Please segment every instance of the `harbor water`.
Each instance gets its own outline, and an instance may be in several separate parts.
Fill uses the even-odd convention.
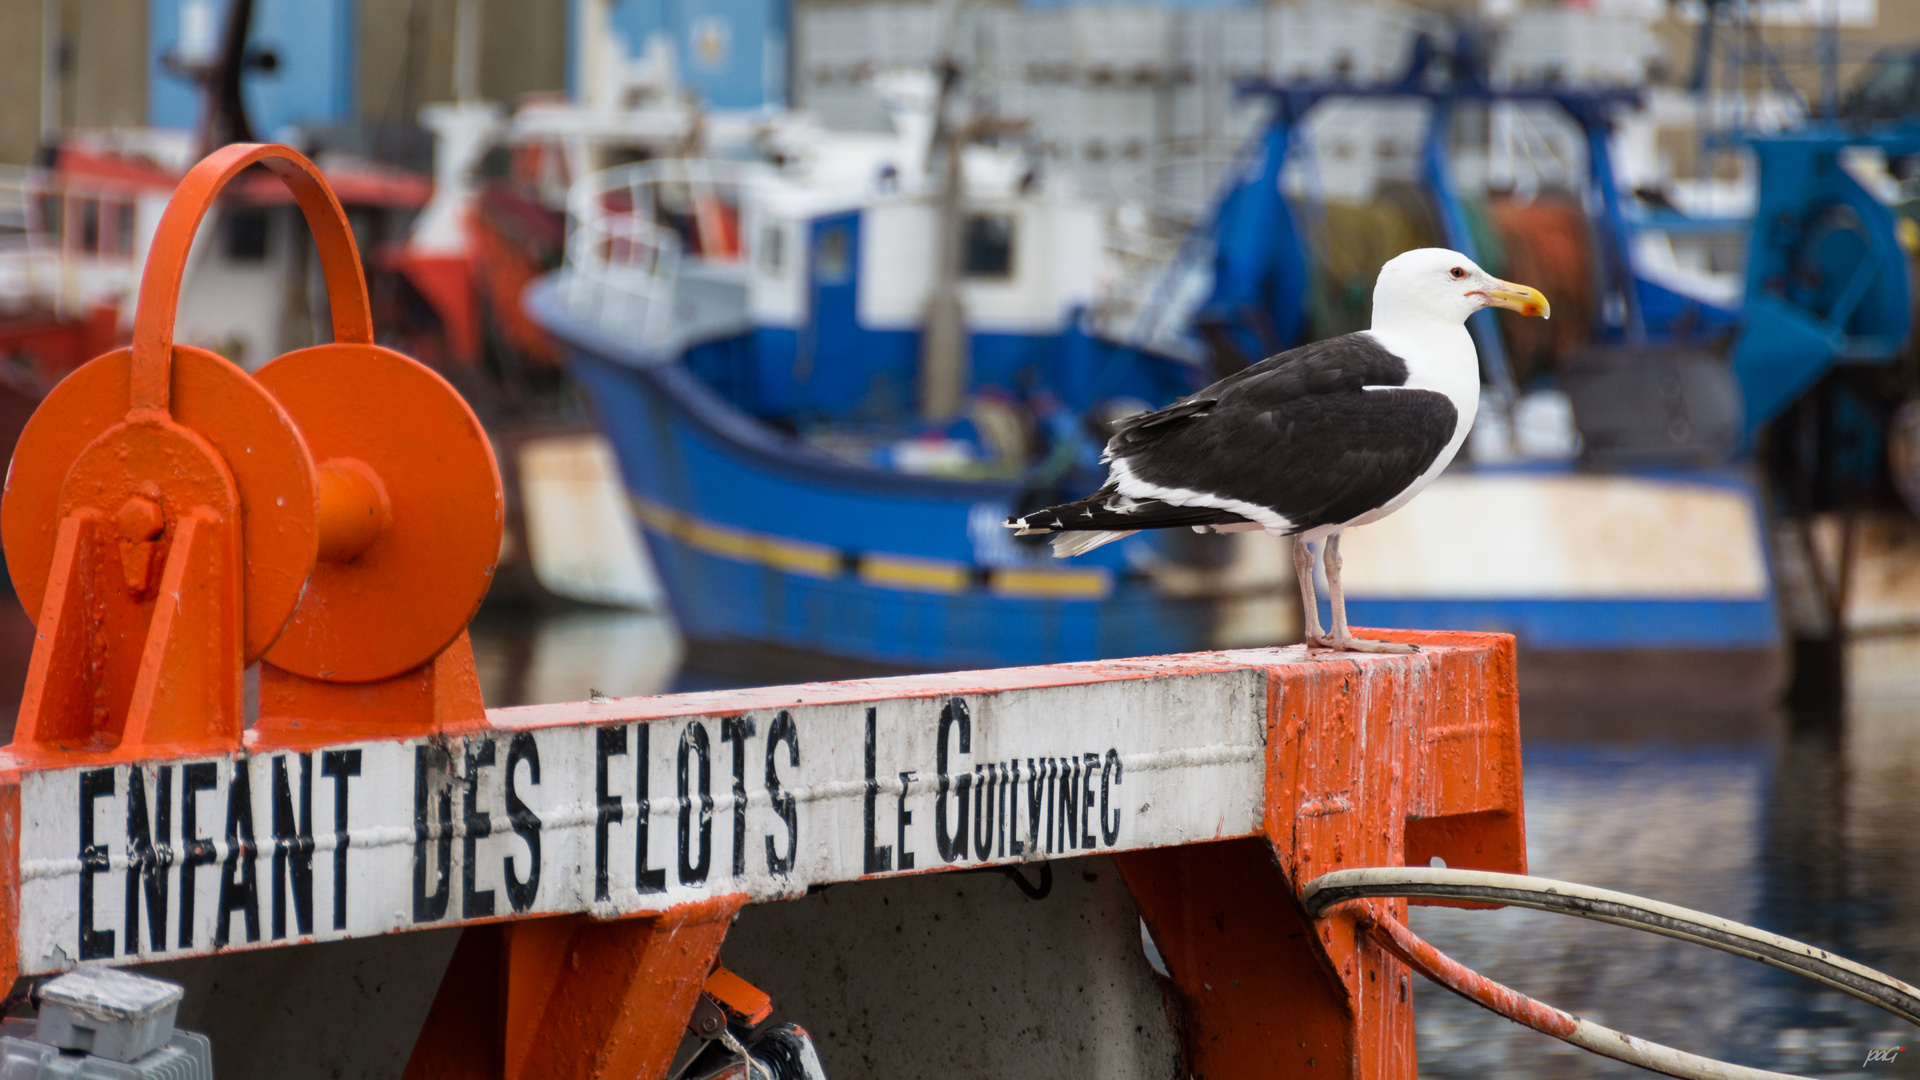
[[[1522,692],[1529,853],[1533,873],[1629,892],[1722,915],[1813,943],[1912,981],[1920,978],[1920,834],[1914,810],[1920,786],[1920,638],[1885,638],[1852,645],[1848,699],[1837,717],[1795,717],[1784,711],[1660,715],[1594,702],[1577,716],[1529,710]],[[1920,1047],[1868,1065],[1869,1051],[1914,1046],[1920,1039],[1883,1013],[1804,980],[1741,959],[1619,928],[1539,913],[1422,908],[1413,915],[1414,928],[1456,959],[1523,992],[1610,1027],[1700,1054],[1803,1076],[1920,1076]],[[473,644],[489,706],[806,680],[808,662],[782,655],[688,653],[665,616],[583,609],[547,614],[490,609],[473,625]],[[1513,1025],[1433,986],[1417,989],[1421,1075],[1439,1078],[1623,1077],[1647,1075]],[[32,641],[32,627],[9,599],[0,626],[0,677],[9,728]],[[384,1058],[397,1076],[424,999],[383,1015],[375,1026],[348,1020],[366,1053],[392,1042]],[[440,931],[421,935],[418,963],[443,964],[454,938]],[[864,1076],[859,1056],[838,1054],[829,1037],[821,1046],[832,1076]],[[362,988],[370,1014],[398,1004],[393,988]],[[839,1026],[831,1016],[809,1016],[805,1022],[825,1036]],[[205,976],[188,960],[168,975],[192,982]],[[226,981],[248,977],[243,967],[252,960],[232,957]],[[385,1075],[381,1066],[365,1060],[348,1075]],[[409,997],[438,977],[414,971]]]
[[[1849,650],[1849,693],[1838,717],[1608,714],[1602,707],[1570,724],[1528,712],[1524,682],[1521,699],[1530,870],[1535,875],[1576,881],[1704,910],[1826,948],[1911,982],[1920,979],[1920,829],[1915,826],[1920,777],[1920,640],[1909,637],[1858,642]],[[1920,1033],[1850,997],[1751,961],[1634,931],[1544,913],[1425,908],[1413,915],[1413,928],[1456,959],[1517,989],[1595,1022],[1670,1046],[1754,1067],[1807,1076],[1920,1076]],[[1520,1028],[1430,985],[1417,1000],[1422,1076],[1453,1078],[1628,1077],[1648,1074]],[[1886,1063],[1867,1064],[1868,1050],[1910,1047]]]

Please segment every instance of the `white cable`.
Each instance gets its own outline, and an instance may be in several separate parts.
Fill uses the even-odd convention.
[[[1813,946],[1709,914],[1626,894],[1558,880],[1478,871],[1417,867],[1384,867],[1333,872],[1308,883],[1302,900],[1316,917],[1334,904],[1363,897],[1399,897],[1480,901],[1560,913],[1643,930],[1742,956],[1815,980],[1920,1026],[1920,988]]]

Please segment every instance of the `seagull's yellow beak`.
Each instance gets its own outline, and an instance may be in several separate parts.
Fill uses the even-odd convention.
[[[1550,319],[1550,304],[1541,292],[1531,287],[1503,281],[1495,280],[1491,287],[1477,292],[1485,297],[1488,306],[1508,309],[1527,316],[1537,316]]]

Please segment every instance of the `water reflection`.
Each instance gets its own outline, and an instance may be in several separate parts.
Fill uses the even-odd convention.
[[[609,697],[650,695],[683,688],[675,682],[683,665],[682,643],[669,618],[653,613],[582,608],[549,614],[527,608],[488,608],[469,627],[484,701],[491,707],[584,700],[596,691]]]
[[[1528,716],[1525,749],[1530,861],[1535,874],[1585,882],[1714,912],[1834,950],[1911,981],[1920,976],[1920,831],[1913,826],[1920,790],[1920,641],[1884,640],[1854,645],[1849,658],[1851,692],[1839,724],[1801,723],[1783,715],[1722,740],[1682,716],[1670,719],[1668,734],[1625,738],[1558,732]],[[1640,1036],[1751,1066],[1814,1076],[1920,1076],[1920,1052],[1909,1051],[1890,1064],[1863,1065],[1867,1049],[1911,1045],[1916,1034],[1878,1010],[1800,978],[1720,953],[1631,931],[1534,912],[1419,909],[1414,928],[1464,963],[1567,1010]],[[1516,1027],[1431,986],[1418,999],[1423,1075],[1435,1077],[1623,1077],[1647,1075]]]

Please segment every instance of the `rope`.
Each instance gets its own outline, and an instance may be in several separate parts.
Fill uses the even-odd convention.
[[[1487,872],[1413,867],[1342,870],[1311,881],[1302,893],[1305,907],[1317,919],[1344,902],[1388,897],[1478,901],[1550,911],[1640,929],[1757,960],[1830,986],[1920,1025],[1920,989],[1815,947],[1711,915],[1626,894],[1555,880]],[[1510,1020],[1601,1055],[1685,1080],[1779,1080],[1784,1074],[1735,1065],[1652,1043],[1565,1013],[1477,973],[1446,956],[1374,904],[1365,904],[1357,914],[1360,927],[1386,951],[1430,980]]]
[[[737,1055],[745,1066],[750,1080],[754,1080],[765,1071],[759,1062],[751,1056],[738,1038],[734,1036],[728,1028],[724,1026],[716,1037],[727,1049]],[[769,1072],[766,1080],[776,1080]]]

